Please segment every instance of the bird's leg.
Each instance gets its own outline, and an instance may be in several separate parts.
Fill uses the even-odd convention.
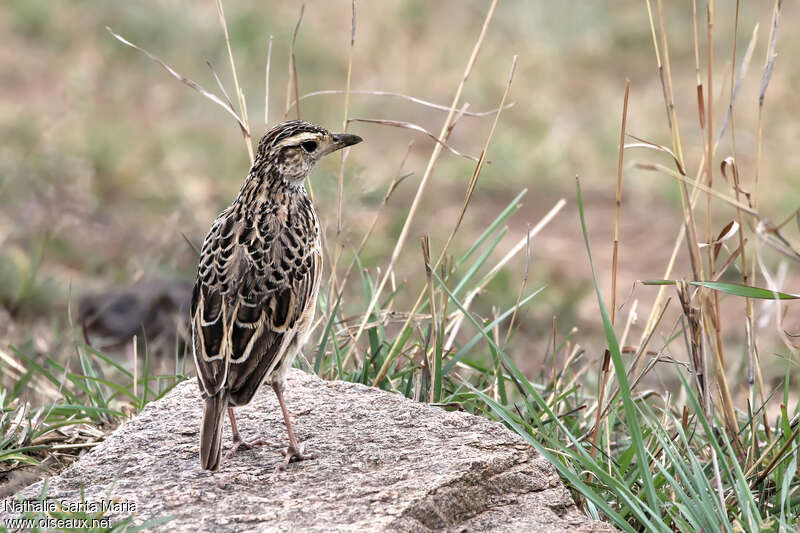
[[[316,458],[313,454],[303,455],[303,446],[298,444],[293,428],[288,410],[283,397],[283,385],[277,382],[273,382],[272,387],[278,399],[284,419],[288,434],[289,440],[289,446],[284,453],[284,462],[279,466],[279,470],[285,468],[289,463]]]
[[[233,407],[228,407],[228,412],[231,424],[233,439],[233,443],[232,447],[225,457],[228,459],[234,455],[240,448],[244,450],[249,449],[255,446],[269,444],[266,440],[260,438],[249,441],[245,441],[240,437],[234,413]]]

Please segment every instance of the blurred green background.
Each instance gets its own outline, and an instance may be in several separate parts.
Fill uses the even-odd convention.
[[[141,53],[123,45],[106,32],[106,25],[213,92],[219,92],[206,62],[211,61],[232,96],[233,86],[224,39],[214,1],[165,0],[145,2],[7,0],[0,5],[0,191],[0,348],[30,341],[41,354],[60,349],[68,329],[68,305],[81,295],[146,280],[193,280],[196,256],[182,237],[199,244],[212,220],[235,196],[249,165],[239,128],[227,113],[174,79]],[[645,2],[638,1],[596,2],[500,1],[462,99],[472,112],[493,109],[501,100],[513,54],[520,57],[510,97],[516,105],[503,113],[472,203],[452,250],[463,253],[492,219],[523,189],[529,190],[497,253],[497,260],[562,197],[569,203],[533,242],[529,287],[549,286],[524,313],[516,353],[524,369],[542,359],[554,314],[563,335],[574,326],[592,358],[602,354],[598,315],[577,216],[574,175],[581,175],[595,260],[602,287],[610,287],[617,152],[625,78],[632,80],[627,131],[656,143],[671,145]],[[386,0],[358,2],[352,89],[394,91],[449,106],[490,2],[483,0]],[[414,172],[397,189],[361,259],[370,272],[385,268],[434,144],[418,132],[355,122],[348,127],[367,141],[351,151],[346,164],[342,239],[346,248],[357,246],[413,139],[414,144],[402,172]],[[631,161],[671,162],[662,155],[640,150],[626,152],[617,297],[623,317],[638,298],[640,318],[630,339],[637,339],[656,289],[632,285],[635,280],[662,277],[682,218],[676,184],[666,176],[630,168]],[[775,222],[783,219],[800,205],[800,153],[797,149],[800,73],[793,60],[800,50],[797,6],[786,5],[777,42],[778,59],[767,94],[764,117],[760,212]],[[269,122],[281,121],[285,113],[289,47],[301,4],[293,1],[229,2],[225,6],[231,43],[255,139],[264,131],[264,69],[270,35],[273,39]],[[735,36],[737,71],[755,26],[759,25],[756,49],[736,107],[736,156],[745,189],[752,186],[756,166],[758,94],[770,23],[772,2],[743,2],[734,37],[735,2],[718,2],[715,16],[714,69],[715,125],[727,105],[731,55]],[[418,237],[430,233],[436,257],[458,214],[475,163],[444,152],[430,182],[396,271],[400,303],[413,299],[425,282]],[[295,45],[300,94],[345,87],[351,24],[350,1],[308,1]],[[689,173],[697,171],[703,145],[697,117],[691,2],[665,2],[664,14],[677,110]],[[394,98],[353,94],[349,116],[409,121],[438,134],[446,113]],[[328,239],[335,240],[337,158],[322,162],[311,178]],[[474,310],[488,317],[493,306],[509,307],[516,299],[526,258],[521,253],[478,301]],[[315,96],[301,102],[302,117],[339,131],[343,123],[344,95]],[[449,142],[462,153],[479,155],[493,118],[462,117]],[[732,152],[728,135],[720,145],[714,167],[719,190],[729,194],[717,164]],[[715,208],[715,234],[736,214],[721,204]],[[785,328],[800,330],[799,312],[790,307]],[[730,342],[740,342],[742,325],[726,324]],[[674,278],[690,273],[684,248]],[[768,265],[775,269],[779,256],[766,250]],[[786,288],[798,290],[796,275],[789,274]],[[705,34],[701,28],[701,55],[705,66]],[[797,225],[786,233],[797,239]],[[673,324],[665,320],[664,336]]]

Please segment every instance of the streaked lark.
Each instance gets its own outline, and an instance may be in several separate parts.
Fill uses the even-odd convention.
[[[319,126],[300,120],[279,124],[266,133],[260,141],[254,163],[235,201],[216,218],[203,243],[191,307],[192,338],[199,385],[206,403],[200,435],[200,457],[202,469],[219,469],[222,444],[222,427],[226,408],[231,422],[233,442],[228,458],[239,448],[265,443],[261,438],[246,443],[239,434],[233,408],[249,403],[262,383],[269,382],[277,396],[288,433],[289,445],[284,454],[284,464],[309,458],[298,444],[283,396],[285,376],[306,339],[313,318],[322,269],[322,259],[319,222],[303,182],[318,161],[327,154],[361,142],[362,138],[351,134],[332,134]]]

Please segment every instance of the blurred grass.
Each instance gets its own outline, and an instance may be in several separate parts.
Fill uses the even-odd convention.
[[[167,76],[153,62],[113,40],[103,29],[107,24],[209,88],[215,88],[206,60],[230,83],[225,48],[213,5],[166,1],[141,6],[88,0],[55,6],[44,0],[15,0],[0,6],[8,46],[0,55],[3,75],[0,111],[0,244],[27,257],[4,268],[12,273],[0,279],[3,306],[25,307],[15,300],[17,280],[31,273],[15,271],[37,263],[33,244],[46,235],[49,243],[37,274],[61,289],[32,292],[31,310],[49,307],[63,317],[68,284],[75,293],[157,276],[190,279],[195,260],[179,232],[199,243],[209,222],[234,196],[248,167],[238,130],[223,113]],[[618,131],[608,112],[619,104],[623,77],[632,78],[629,131],[664,144],[663,99],[655,71],[646,8],[631,0],[614,6],[504,2],[500,6],[464,98],[475,111],[493,107],[502,88],[506,66],[500,59],[518,51],[521,58],[511,99],[517,103],[498,130],[471,214],[454,244],[465,247],[495,211],[523,188],[531,189],[519,217],[511,222],[511,241],[561,196],[570,196],[571,176],[580,174],[593,200],[587,207],[592,239],[609,240],[608,224],[613,206],[612,183]],[[361,7],[354,51],[353,88],[400,91],[444,104],[460,74],[465,38],[478,30],[483,2],[392,1]],[[401,160],[409,140],[416,141],[404,170],[416,172],[397,189],[362,259],[368,268],[385,256],[401,226],[431,143],[415,133],[368,124],[352,124],[369,142],[350,157],[345,192],[345,244],[358,242],[358,221],[371,214]],[[299,12],[298,4],[284,0],[258,9],[235,4],[226,7],[230,33],[256,136],[263,130],[263,70],[268,36],[273,34],[271,120],[283,117],[289,39]],[[618,285],[646,305],[654,293],[628,290],[635,279],[658,277],[672,240],[670,232],[640,232],[642,221],[653,214],[669,228],[680,219],[680,200],[670,179],[630,169],[625,172]],[[531,279],[548,285],[545,312],[534,312],[521,335],[542,355],[546,342],[541,334],[553,313],[580,327],[597,342],[601,329],[595,313],[581,301],[590,288],[583,261],[574,258],[573,243],[579,240],[573,206],[568,206],[533,252],[539,261]],[[308,5],[296,42],[300,92],[344,87],[349,33],[349,3],[344,1]],[[796,127],[791,121],[773,120],[765,130],[762,174],[783,185],[762,190],[762,211],[786,215],[800,203],[800,158],[792,147]],[[696,123],[690,9],[668,3],[665,8],[679,119],[685,130]],[[471,163],[447,154],[442,159],[411,235],[429,233],[434,243],[446,238],[433,221],[439,209],[458,209]],[[353,95],[350,115],[408,120],[435,130],[444,114],[396,99]],[[747,78],[737,110],[738,158],[742,167],[755,161],[754,127],[758,78]],[[780,63],[771,85],[768,117],[793,116],[800,103],[792,88],[798,74]],[[326,161],[312,177],[323,221],[334,221],[337,161]],[[341,96],[319,96],[301,102],[303,116],[332,127],[340,123]],[[522,267],[520,260],[493,282],[489,296],[477,305],[484,314],[508,302]],[[718,6],[715,71],[722,82],[732,33],[732,6]],[[760,24],[762,45],[770,22],[767,6],[742,5],[737,43],[740,57],[754,24]],[[476,153],[489,120],[464,117],[450,141],[465,153]],[[421,275],[413,253],[400,258],[399,272],[413,283]],[[800,47],[790,31],[779,34],[778,49],[790,58]],[[610,271],[610,258],[603,254],[597,260],[600,272]],[[797,14],[787,9],[784,22],[789,27]],[[700,153],[689,147],[686,159],[697,159]],[[642,156],[632,151],[628,162]]]
[[[205,60],[210,61],[230,91],[232,85],[225,46],[213,3],[162,0],[141,4],[90,0],[55,5],[45,0],[13,0],[0,6],[0,30],[8,37],[0,55],[0,307],[0,349],[24,343],[32,361],[75,355],[66,320],[69,295],[155,278],[192,279],[197,259],[180,234],[199,244],[212,218],[233,199],[249,166],[240,133],[229,116],[170,77],[146,57],[114,40],[104,29],[109,26],[209,89],[217,90]],[[595,289],[583,252],[573,176],[582,176],[588,237],[593,246],[600,292],[609,290],[620,103],[625,77],[632,79],[627,131],[662,145],[670,142],[645,5],[631,0],[608,5],[579,2],[539,3],[518,1],[501,2],[463,98],[474,112],[495,107],[507,80],[508,59],[516,52],[520,58],[510,98],[517,105],[504,112],[464,224],[450,250],[457,256],[472,247],[480,234],[522,189],[528,189],[486,266],[501,258],[561,196],[570,203],[534,241],[527,290],[547,286],[519,315],[511,344],[499,346],[499,329],[481,330],[482,348],[465,360],[478,392],[467,392],[461,372],[442,375],[420,363],[419,353],[449,357],[417,330],[400,344],[408,349],[383,386],[415,398],[443,403],[473,401],[472,408],[520,423],[512,407],[524,404],[521,433],[545,435],[551,447],[567,434],[580,439],[591,426],[589,417],[565,415],[569,427],[535,423],[532,417],[553,416],[562,398],[571,410],[586,404],[591,394],[561,386],[580,375],[586,391],[598,386],[602,346],[612,341],[591,294]],[[352,88],[403,92],[442,104],[449,102],[486,8],[485,1],[391,1],[359,4]],[[348,127],[367,141],[346,160],[343,237],[345,266],[396,173],[410,140],[415,142],[401,173],[412,172],[384,208],[374,236],[358,258],[364,270],[340,303],[344,315],[362,312],[400,232],[433,143],[421,134],[356,122]],[[640,313],[650,308],[656,289],[632,285],[635,280],[661,278],[682,219],[680,195],[671,178],[630,167],[632,161],[660,158],[637,150],[625,152],[617,291],[620,322],[638,298]],[[766,104],[759,211],[775,223],[800,206],[800,152],[796,151],[799,73],[790,62],[800,49],[796,33],[786,29],[778,34],[779,57]],[[224,7],[255,140],[263,130],[264,63],[269,35],[274,35],[270,111],[271,123],[284,117],[288,47],[300,5],[286,0],[259,7],[230,2]],[[446,153],[441,158],[395,271],[398,290],[389,306],[385,290],[379,308],[407,309],[426,280],[416,240],[427,234],[437,255],[458,212],[475,163]],[[344,88],[350,31],[350,2],[308,3],[295,47],[300,92]],[[698,127],[690,8],[684,3],[666,3],[664,11],[679,122],[691,172],[703,155],[702,131]],[[755,23],[760,26],[757,50],[736,107],[736,161],[747,183],[752,183],[756,157],[757,100],[763,51],[770,25],[771,5],[746,2],[741,8],[737,37],[737,69]],[[599,442],[633,491],[655,477],[679,474],[633,469],[631,454],[612,455],[611,448],[641,418],[650,453],[669,447],[652,420],[662,416],[680,433],[677,414],[638,403],[635,418],[627,396],[610,407],[608,433]],[[323,341],[310,363],[321,373],[369,383],[397,338],[396,325],[369,329],[364,339],[369,360],[356,369],[338,368],[346,352],[347,330],[329,321],[331,348]],[[446,114],[397,99],[352,94],[349,116],[410,121],[436,132]],[[492,280],[470,310],[481,327],[515,304],[527,262],[521,253]],[[714,28],[715,122],[727,104],[725,73],[733,40],[733,2],[718,6]],[[744,379],[744,333],[739,329],[742,307],[723,299],[721,310],[739,408],[751,389]],[[565,369],[550,383],[542,369],[554,364],[550,334],[555,315],[560,339],[576,326],[575,340],[587,349],[575,377]],[[330,244],[335,240],[337,160],[323,161],[311,179]],[[492,118],[462,117],[448,142],[466,154],[479,154]],[[312,97],[301,102],[302,117],[339,130],[344,95]],[[767,383],[788,385],[786,349],[760,327]],[[688,398],[694,393],[672,366],[660,365],[647,384]],[[602,479],[582,492],[592,513],[605,512],[599,502],[627,492]],[[575,466],[601,468],[587,450],[561,449],[566,479]],[[738,420],[751,442],[778,442],[748,414]],[[671,358],[670,347],[678,314],[672,309],[656,336]],[[691,449],[726,462],[725,451],[707,434]],[[438,271],[437,297],[457,307],[464,295],[446,295],[449,279]],[[516,366],[552,396],[541,402],[516,373]],[[682,509],[657,517],[673,528],[692,523]],[[781,442],[795,442],[787,414],[773,426]],[[785,479],[779,468],[777,478],[762,479],[758,490],[769,497]],[[736,215],[729,207],[715,207],[714,228],[720,228]],[[784,325],[791,332],[800,330],[796,306],[789,308]],[[678,258],[678,278],[691,271],[685,247]],[[784,10],[782,28],[798,23],[797,10]],[[730,136],[723,137],[716,157],[731,154]],[[767,250],[763,257],[773,271],[781,257]],[[742,482],[741,475],[728,473],[726,488]],[[645,324],[633,322],[630,338],[637,338]],[[785,284],[796,287],[797,273],[791,271]],[[696,419],[699,425],[720,423],[712,417]],[[752,503],[736,488],[745,509]],[[637,507],[639,524],[649,511]]]
[[[225,83],[231,84],[225,48],[214,6],[162,0],[141,6],[88,0],[55,6],[44,0],[15,0],[0,6],[0,24],[9,44],[1,54],[0,140],[0,244],[18,256],[0,280],[1,305],[64,316],[69,284],[74,294],[154,277],[191,279],[196,261],[179,232],[200,243],[209,222],[234,196],[248,167],[238,130],[223,112],[169,77],[140,53],[122,46],[104,31],[106,24],[155,53],[183,73],[214,90],[215,83],[204,61],[212,62]],[[613,208],[612,181],[619,127],[608,112],[619,104],[623,77],[632,78],[629,132],[666,144],[662,103],[645,7],[631,0],[614,6],[502,2],[464,97],[474,112],[494,107],[505,78],[505,56],[521,54],[512,100],[517,103],[497,131],[472,209],[454,245],[466,247],[497,210],[524,187],[531,190],[518,217],[510,222],[510,243],[561,196],[571,197],[571,176],[580,174],[593,201],[587,206],[592,240],[611,240],[608,222]],[[465,39],[477,32],[484,5],[480,2],[389,2],[359,6],[352,87],[399,91],[445,104],[460,73]],[[378,265],[395,241],[423,168],[430,141],[416,133],[368,124],[352,124],[368,140],[365,149],[351,153],[345,186],[344,239],[352,247],[360,238],[358,221],[371,216],[412,139],[415,143],[404,171],[416,172],[396,190],[362,259],[368,269]],[[570,204],[537,244],[532,281],[549,285],[540,308],[531,311],[520,334],[528,348],[515,354],[532,367],[542,360],[551,315],[581,328],[594,343],[601,339],[600,321],[583,299],[591,290],[583,260],[575,258],[574,243],[579,240],[574,206]],[[263,71],[268,35],[274,35],[270,112],[273,122],[284,116],[288,47],[300,6],[285,0],[259,8],[234,4],[226,7],[229,29],[256,137],[263,129]],[[642,222],[652,217],[671,228],[680,220],[680,202],[674,184],[667,178],[630,169],[625,171],[618,286],[646,307],[655,292],[629,289],[635,279],[659,277],[673,239],[669,232],[640,232]],[[349,2],[308,4],[298,36],[296,53],[300,92],[344,87],[349,33]],[[792,147],[796,126],[790,121],[767,121],[761,173],[782,186],[762,188],[762,211],[785,214],[800,205],[800,158]],[[690,9],[669,3],[665,8],[679,119],[685,130],[696,122]],[[458,209],[471,162],[444,154],[410,235],[429,233],[434,244],[447,237],[434,221],[441,209]],[[409,120],[435,131],[444,114],[396,99],[353,95],[349,115]],[[742,167],[754,161],[755,104],[759,79],[747,78],[737,110],[738,154]],[[798,74],[779,61],[766,117],[793,116],[800,103],[792,88]],[[330,226],[335,217],[336,161],[325,161],[312,177],[323,221]],[[477,309],[485,315],[509,302],[524,264],[519,260],[493,282]],[[301,102],[302,116],[332,127],[340,124],[342,96],[318,96]],[[466,153],[476,153],[490,120],[464,117],[453,133],[451,143]],[[737,44],[740,57],[755,23],[760,24],[762,45],[769,25],[769,8],[749,4],[742,6]],[[732,33],[732,6],[718,6],[715,71],[722,80]],[[37,246],[46,235],[49,244],[35,275],[51,284],[18,303],[17,279],[30,277]],[[397,269],[413,286],[421,277],[415,254],[403,254]],[[778,49],[790,58],[800,47],[790,31],[779,34]],[[600,284],[607,284],[610,256],[599,254]],[[791,25],[796,13],[787,9],[784,24]],[[690,146],[687,160],[700,157]],[[625,160],[643,157],[634,151]]]

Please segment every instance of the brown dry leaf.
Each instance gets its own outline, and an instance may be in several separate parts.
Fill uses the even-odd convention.
[[[715,261],[718,256],[722,243],[734,236],[738,232],[740,227],[738,223],[732,220],[721,231],[716,239],[709,243],[698,243],[698,248],[702,248],[714,245],[714,255]]]

